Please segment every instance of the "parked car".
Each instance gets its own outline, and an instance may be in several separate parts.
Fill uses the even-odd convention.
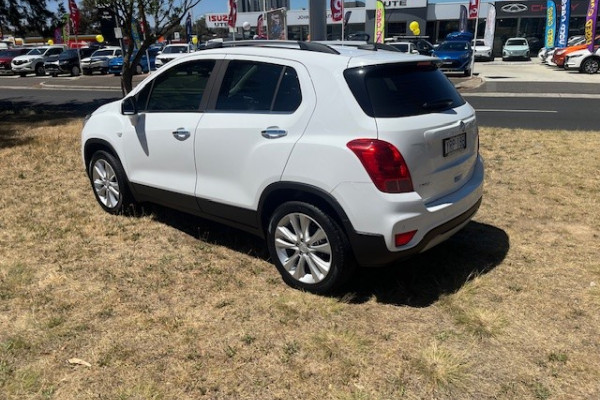
[[[502,50],[502,60],[505,61],[513,59],[519,59],[530,60],[530,51],[528,41],[524,38],[517,37],[515,38],[509,38],[505,43]]]
[[[58,55],[50,57],[44,64],[44,68],[46,73],[54,77],[58,76],[60,74],[69,74],[72,76],[77,76],[81,73],[80,60],[90,56],[96,49],[86,47],[85,48],[73,49],[69,49]]]
[[[81,60],[81,65],[82,71],[84,75],[90,75],[94,72],[99,72],[102,74],[107,74],[109,61],[113,58],[118,57],[122,55],[122,51],[120,47],[116,46],[108,46],[103,48],[96,50],[92,55]]]
[[[34,73],[39,76],[45,75],[44,64],[45,60],[54,55],[58,55],[64,51],[66,47],[62,45],[55,45],[51,46],[43,46],[32,48],[24,55],[14,57],[11,63],[11,67],[14,73],[24,77],[30,73]]]
[[[553,55],[551,61],[547,64],[559,67],[564,67],[565,60],[566,56],[573,52],[586,49],[587,45],[583,41],[583,43],[556,50]],[[595,48],[598,48],[600,45],[600,35],[595,36]]]
[[[599,72],[600,66],[600,49],[596,50],[596,52],[592,53],[586,48],[586,49],[575,51],[567,55],[565,59],[564,68],[568,70],[577,70],[581,73],[595,74]]]
[[[308,42],[266,43],[260,46],[228,44],[186,55],[170,62],[137,85],[125,98],[102,106],[85,121],[81,136],[82,155],[92,190],[102,210],[120,215],[141,202],[152,202],[225,223],[265,238],[272,259],[287,284],[300,289],[318,293],[329,292],[348,280],[356,264],[370,266],[385,265],[408,255],[422,252],[445,240],[468,223],[477,210],[482,198],[484,167],[479,154],[478,130],[475,112],[437,67],[437,60],[429,57]]]
[[[419,54],[415,44],[411,42],[387,42],[386,44],[391,46],[395,48],[401,52],[412,54]]]
[[[482,39],[477,39],[472,42],[474,53],[475,60],[483,60],[490,61],[494,59],[492,52],[492,48],[485,45],[485,41]]]
[[[457,40],[447,40],[440,44],[433,52],[433,57],[438,57],[441,61],[441,70],[447,72],[463,72],[465,76],[469,76],[471,72],[471,62],[473,55],[472,48],[469,41]]]
[[[7,74],[12,75],[13,71],[11,65],[12,60],[16,57],[23,55],[30,51],[30,48],[12,48],[8,49],[0,50],[0,74]]]
[[[168,62],[174,59],[186,54],[194,51],[193,45],[189,44],[171,44],[166,46],[165,46],[163,50],[157,55],[155,63],[157,69],[161,67]]]
[[[156,57],[159,52],[158,48],[149,48],[147,53],[150,58],[150,63],[148,63],[148,59],[145,51],[142,56],[139,63],[135,66],[134,73],[137,74],[147,73],[151,71],[156,69],[155,60],[156,62]],[[113,74],[116,76],[121,75],[123,67],[123,55],[118,57],[112,58],[109,62],[109,73]],[[132,55],[132,59],[137,53],[136,49]]]

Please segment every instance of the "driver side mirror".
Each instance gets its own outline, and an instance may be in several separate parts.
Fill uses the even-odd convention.
[[[124,99],[123,100],[121,104],[121,113],[124,115],[135,115],[138,113],[138,109],[137,104],[135,97],[131,96]]]

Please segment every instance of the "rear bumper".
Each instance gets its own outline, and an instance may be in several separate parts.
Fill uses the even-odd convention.
[[[467,224],[479,208],[483,196],[484,167],[483,160],[477,155],[471,175],[459,189],[431,203],[424,203],[417,193],[411,193],[394,195],[384,194],[361,184],[342,184],[332,193],[344,210],[359,210],[353,213],[347,213],[348,223],[346,230],[358,263],[363,266],[380,266],[426,250],[446,240]],[[413,231],[417,231],[410,242],[402,246],[395,246],[395,235]]]

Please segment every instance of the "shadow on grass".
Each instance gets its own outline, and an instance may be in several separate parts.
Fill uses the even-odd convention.
[[[505,231],[492,226],[472,221],[462,230],[445,242],[424,253],[384,268],[363,268],[358,270],[355,276],[342,291],[333,295],[341,301],[352,304],[360,304],[374,298],[380,303],[414,307],[426,307],[436,302],[441,296],[456,292],[467,282],[475,277],[489,272],[503,261],[509,250],[509,238]],[[269,256],[265,241],[250,234],[216,223],[158,206],[152,206],[154,220],[168,225],[205,242],[220,245],[241,253],[269,261]],[[275,266],[272,273],[277,274]]]

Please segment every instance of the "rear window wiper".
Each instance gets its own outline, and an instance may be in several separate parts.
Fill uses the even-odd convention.
[[[426,102],[422,104],[422,108],[430,110],[433,109],[441,109],[450,107],[453,103],[453,99],[441,99],[439,100],[438,100]]]

